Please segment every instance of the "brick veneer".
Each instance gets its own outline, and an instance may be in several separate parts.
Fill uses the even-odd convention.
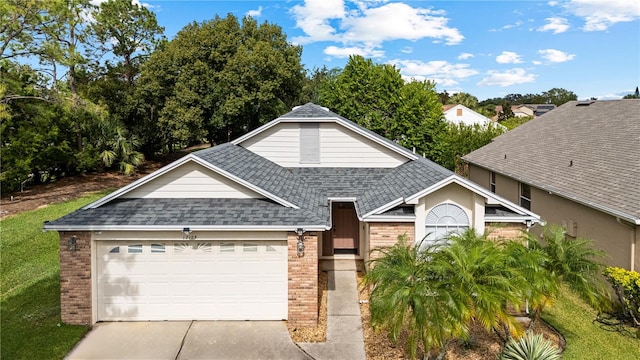
[[[526,225],[517,223],[485,223],[485,230],[487,235],[487,239],[492,240],[498,240],[517,239],[521,238],[523,234],[523,230],[526,230]]]
[[[59,232],[60,238],[60,284],[61,318],[62,322],[75,325],[88,325],[92,324],[91,269],[91,232],[63,232]],[[68,250],[68,241],[74,234],[77,238],[76,243],[76,251],[72,252]]]
[[[297,246],[298,238],[297,234],[290,232],[288,238],[288,322],[295,325],[317,327],[318,315],[318,233],[309,233],[305,234],[305,252],[303,257],[298,257],[297,252]]]
[[[406,234],[407,238],[410,243],[414,243],[414,236],[415,232],[414,227],[414,223],[376,223],[369,223],[369,242],[370,250],[392,246],[396,244],[400,235]],[[379,252],[373,251],[370,255],[371,260],[379,257]]]

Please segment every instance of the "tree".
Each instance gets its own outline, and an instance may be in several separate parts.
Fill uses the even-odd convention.
[[[39,2],[35,0],[7,0],[0,3],[0,59],[6,59],[29,55],[32,50],[29,45],[33,43],[37,25],[41,22],[41,15],[39,9]]]
[[[329,69],[325,66],[321,68],[315,68],[311,71],[307,71],[307,75],[304,80],[304,84],[300,96],[299,104],[304,104],[311,102],[316,104],[320,104],[320,90],[324,83],[330,81],[334,80],[341,70],[337,68]]]
[[[131,87],[134,78],[139,72],[139,67],[145,57],[154,50],[165,28],[158,25],[154,13],[139,4],[135,4],[130,0],[110,0],[100,4],[99,10],[95,15],[95,21],[92,25],[92,29],[98,41],[99,47],[102,52],[110,52],[122,59],[121,64],[123,81]]]
[[[502,109],[498,114],[498,122],[501,122],[508,119],[515,117],[515,115],[511,107],[511,103],[507,101],[506,101],[501,104]]]
[[[397,342],[402,333],[408,334],[408,349],[410,358],[416,359],[418,345],[423,345],[426,353],[433,349],[442,349],[451,338],[465,336],[463,318],[468,312],[467,306],[462,299],[452,294],[446,280],[436,273],[425,255],[430,253],[419,250],[421,248],[408,243],[406,235],[399,237],[398,243],[391,247],[376,250],[380,256],[368,264],[372,267],[364,277],[366,285],[372,287],[370,299],[371,322],[374,329],[386,329],[392,341]]]
[[[408,148],[414,148],[417,152],[430,156],[435,135],[444,129],[445,125],[442,114],[442,108],[433,81],[413,81],[405,83],[398,69],[388,64],[374,64],[372,60],[357,56],[351,56],[345,68],[335,77],[324,83],[320,92],[321,104],[364,127],[398,143]]]
[[[544,103],[553,104],[559,106],[569,101],[573,101],[577,100],[577,95],[571,91],[561,88],[553,88],[549,90],[542,93],[541,97],[545,99]]]
[[[432,151],[432,160],[444,167],[462,174],[463,172],[461,158],[465,155],[488,144],[496,137],[503,133],[505,129],[498,125],[493,124],[483,125],[447,124],[446,128],[435,136]]]
[[[459,92],[450,97],[446,104],[454,104],[452,105],[458,104],[462,105],[470,109],[476,109],[478,106],[478,99],[474,96],[468,93],[463,92]]]
[[[259,25],[252,17],[245,17],[241,22],[230,13],[226,18],[217,17],[213,20],[188,25],[177,34],[176,38],[157,50],[143,67],[140,82],[144,88],[139,90],[151,101],[138,116],[157,119],[168,149],[176,142],[181,144],[200,143],[204,138],[212,144],[228,141],[257,127],[289,110],[298,101],[304,77],[303,69],[300,61],[301,47],[289,44],[280,27],[266,22]]]
[[[623,97],[623,99],[639,99],[640,97],[640,92],[638,87],[636,87],[635,92],[632,94],[628,94]]]
[[[605,255],[603,251],[595,249],[591,240],[582,238],[572,239],[567,238],[563,229],[558,226],[544,227],[542,234],[543,242],[539,241],[537,237],[530,234],[527,240],[533,249],[540,249],[549,259],[545,266],[550,273],[588,304],[599,311],[607,309],[610,305],[609,293],[601,276],[605,267],[601,261]]]

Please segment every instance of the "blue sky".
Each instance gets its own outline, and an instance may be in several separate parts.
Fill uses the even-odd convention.
[[[471,93],[481,100],[513,93],[540,93],[557,86],[575,92],[579,98],[615,99],[633,91],[640,83],[640,0],[486,1],[443,1],[327,0],[283,1],[139,0],[154,12],[168,39],[172,39],[181,28],[193,21],[201,22],[231,13],[239,17],[251,15],[260,22],[279,24],[289,41],[303,46],[302,62],[307,69],[325,65],[330,68],[344,66],[350,54],[358,54],[380,63],[395,64],[405,78],[428,79],[436,81],[438,91],[446,90],[450,93],[462,91]]]

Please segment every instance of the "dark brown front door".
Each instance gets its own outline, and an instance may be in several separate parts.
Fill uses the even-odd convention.
[[[332,241],[334,253],[357,253],[359,238],[359,226],[358,220],[353,203],[332,203],[332,219],[333,223],[332,234]]]

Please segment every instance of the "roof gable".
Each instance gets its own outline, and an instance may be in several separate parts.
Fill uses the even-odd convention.
[[[640,152],[640,99],[626,99],[624,100],[598,101],[588,104],[575,101],[569,102],[496,138],[493,142],[465,156],[466,161],[577,202],[640,224]]]
[[[332,112],[326,108],[311,103],[296,107],[290,112],[285,114],[274,120],[230,142],[235,145],[245,146],[253,138],[282,123],[334,123],[341,127],[349,130],[369,141],[377,146],[391,151],[407,160],[414,160],[420,157],[407,149],[339,115]]]

